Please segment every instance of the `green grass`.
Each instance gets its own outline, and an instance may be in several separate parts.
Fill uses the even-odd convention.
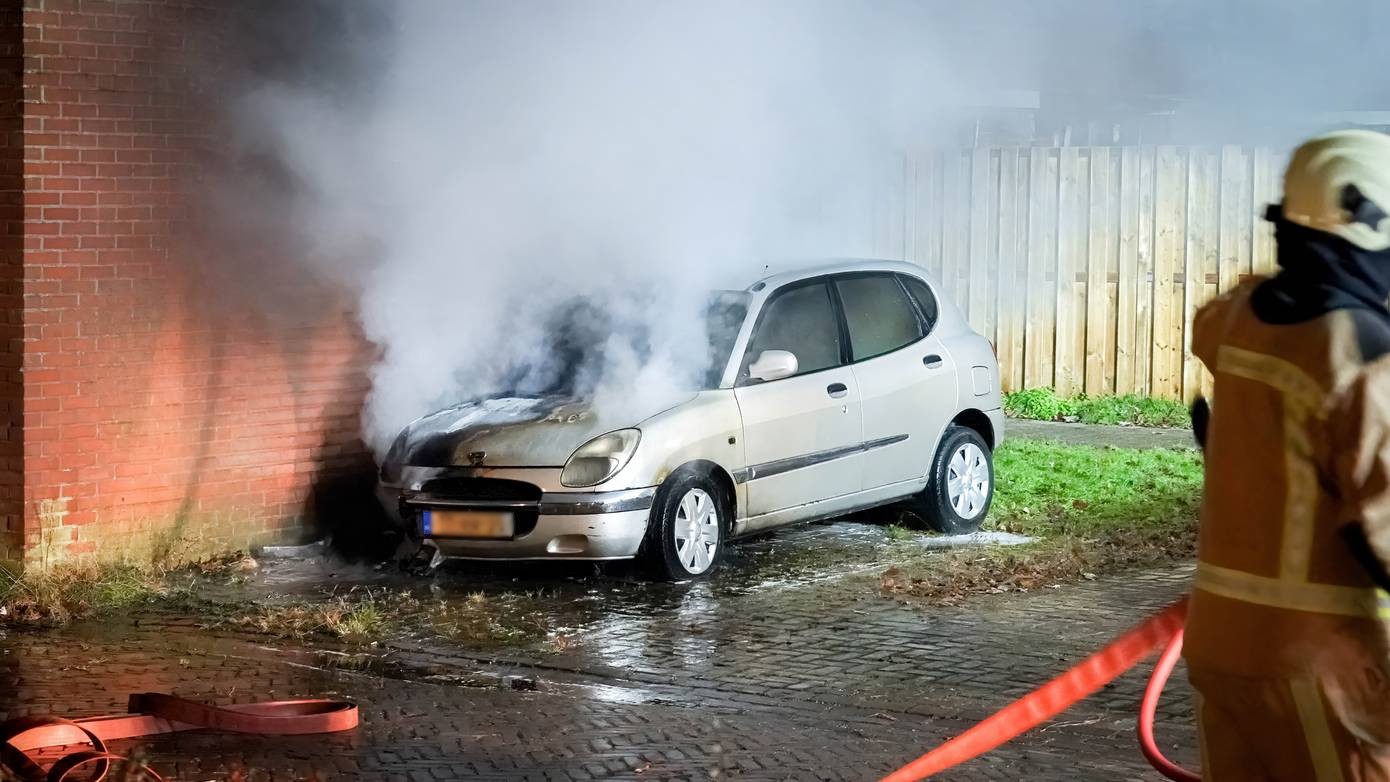
[[[60,625],[72,619],[118,611],[159,597],[166,591],[159,575],[150,570],[127,565],[74,565],[56,568],[43,572],[14,573],[0,565],[0,625]]]
[[[891,540],[901,542],[903,541],[914,540],[921,536],[922,532],[899,523],[893,523],[886,527],[887,537]]]
[[[1052,442],[1017,440],[1005,443],[995,454],[996,493],[987,528],[1026,535],[1036,539],[1030,544],[967,549],[923,556],[887,570],[879,579],[880,594],[897,599],[914,599],[936,604],[954,604],[975,595],[1040,588],[1095,578],[1099,575],[1179,560],[1193,555],[1202,484],[1202,465],[1199,453],[1185,450],[1136,450],[1067,445]]]
[[[1053,537],[1065,534],[1092,534],[1114,528],[1132,530],[1186,523],[1196,518],[1202,486],[1202,461],[1197,451],[1157,449],[1136,450],[1067,445],[1044,441],[1018,440],[1006,442],[995,454],[996,494],[991,514],[992,527],[1037,537]]]
[[[225,624],[275,637],[300,639],[317,635],[362,642],[375,640],[386,631],[388,610],[385,602],[390,596],[378,596],[369,590],[363,595],[337,596],[318,601],[298,601],[285,604],[253,603],[245,606],[207,605],[203,613],[212,616],[211,626]]]
[[[1089,424],[1110,425],[1128,424],[1148,427],[1191,428],[1189,410],[1179,401],[1132,395],[1079,396],[1070,398],[1059,398],[1052,388],[1038,388],[1004,394],[1004,407],[1007,414],[1016,418],[1050,421],[1071,420]]]

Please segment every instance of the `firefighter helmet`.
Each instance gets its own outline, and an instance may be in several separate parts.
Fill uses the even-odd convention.
[[[1294,151],[1284,176],[1284,198],[1280,210],[1284,219],[1311,229],[1333,234],[1365,250],[1378,251],[1390,248],[1390,153],[1390,135],[1367,130],[1346,130],[1329,133],[1307,141]]]

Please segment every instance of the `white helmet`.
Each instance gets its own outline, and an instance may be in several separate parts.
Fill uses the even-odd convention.
[[[1282,216],[1290,222],[1315,230],[1333,234],[1363,249],[1377,251],[1390,248],[1390,153],[1390,135],[1366,130],[1348,130],[1334,132],[1309,140],[1295,150],[1285,173]]]

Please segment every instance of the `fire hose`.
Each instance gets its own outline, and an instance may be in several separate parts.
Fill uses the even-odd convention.
[[[124,759],[107,751],[106,741],[203,728],[272,735],[298,735],[349,730],[358,724],[357,707],[349,702],[322,700],[278,701],[215,707],[164,694],[144,693],[130,696],[128,714],[72,720],[51,716],[20,717],[0,724],[0,778],[31,782],[65,782],[79,768],[90,765],[89,782],[100,782],[108,773],[111,761]],[[1154,718],[1160,695],[1180,655],[1188,600],[1184,597],[1136,626],[1078,664],[954,738],[885,777],[881,782],[916,782],[992,750],[1052,718],[1133,668],[1160,645],[1167,644],[1144,691],[1137,730],[1142,753],[1159,772],[1176,782],[1200,782],[1200,777],[1165,759],[1154,738]],[[64,754],[46,771],[28,754],[42,748],[84,746],[91,749]],[[142,771],[155,781],[161,778],[146,767]]]
[[[1100,689],[1134,667],[1161,645],[1166,645],[1147,686],[1141,703],[1137,734],[1144,757],[1163,775],[1176,782],[1200,782],[1200,777],[1168,760],[1159,749],[1154,737],[1154,716],[1163,688],[1178,660],[1182,647],[1182,628],[1187,614],[1187,601],[1184,597],[1155,614],[1076,665],[962,733],[883,778],[882,782],[913,782],[936,774],[991,751],[1059,714]]]
[[[70,720],[54,716],[19,717],[0,723],[0,779],[22,782],[65,782],[80,768],[90,767],[86,780],[98,782],[107,776],[111,762],[125,758],[107,750],[107,741],[204,728],[234,732],[273,735],[300,735],[350,730],[358,725],[358,708],[350,702],[314,699],[275,701],[215,707],[161,693],[142,693],[130,695],[127,714]],[[90,748],[61,755],[46,771],[30,754],[46,748],[87,746]],[[139,770],[152,780],[160,780],[159,775],[146,767]]]

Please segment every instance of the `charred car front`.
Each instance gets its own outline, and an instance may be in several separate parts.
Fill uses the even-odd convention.
[[[998,367],[991,346],[912,264],[859,260],[780,274],[714,297],[707,313],[710,359],[705,386],[655,411],[591,405],[560,379],[515,393],[461,404],[419,419],[400,433],[383,464],[380,487],[383,500],[438,558],[611,560],[639,557],[660,576],[681,579],[703,576],[719,565],[726,541],[776,527],[899,502],[912,503],[936,528],[950,533],[974,530],[984,520],[993,494],[992,453],[1002,435]],[[580,353],[595,336],[571,329],[558,349]]]

